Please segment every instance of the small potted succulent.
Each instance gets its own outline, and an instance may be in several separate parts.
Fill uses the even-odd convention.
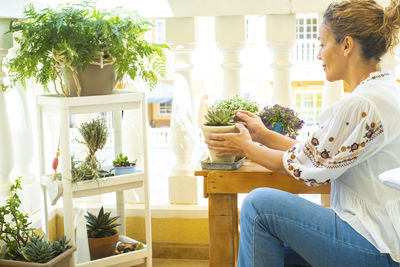
[[[59,5],[57,9],[47,8],[37,11],[32,4],[28,5],[24,13],[24,18],[13,20],[10,25],[10,33],[20,32],[22,36],[15,38],[20,47],[15,58],[8,62],[10,74],[13,82],[19,81],[24,82],[28,79],[33,78],[47,89],[52,85],[57,94],[68,96],[82,96],[108,94],[120,83],[128,77],[133,80],[138,77],[149,83],[151,89],[154,89],[158,79],[157,75],[164,76],[166,59],[163,51],[169,47],[164,44],[156,44],[150,43],[143,38],[144,34],[150,30],[153,25],[136,13],[119,8],[111,10],[100,10],[96,8],[96,2],[83,1],[79,3]]]
[[[133,173],[136,171],[136,162],[137,160],[131,162],[129,161],[127,156],[124,156],[121,152],[113,162],[113,168],[110,169],[109,172],[115,171],[115,175],[121,175]]]
[[[97,216],[96,216],[89,212],[85,215],[89,246],[90,256],[91,260],[94,260],[114,255],[115,253],[116,245],[119,239],[119,234],[115,227],[122,225],[115,222],[120,216],[110,217],[111,212],[104,212],[103,206],[101,208]]]
[[[69,245],[69,241],[64,237],[59,240],[52,243],[44,240],[35,233],[35,229],[29,227],[31,223],[27,214],[22,213],[19,209],[21,201],[17,193],[18,189],[22,190],[21,185],[21,176],[11,187],[11,196],[6,200],[6,204],[0,208],[0,243],[4,244],[0,248],[0,266],[4,266],[27,267],[31,266],[56,267],[69,267],[71,257],[76,248]]]
[[[292,109],[282,106],[276,103],[273,107],[266,106],[259,114],[259,115],[264,124],[268,129],[273,130],[277,132],[292,138],[295,139],[298,134],[298,132],[302,127],[304,125],[304,121],[299,118],[297,113]]]
[[[206,140],[208,137],[208,133],[226,133],[237,132],[234,119],[235,115],[234,111],[241,110],[246,110],[254,113],[258,112],[258,107],[257,103],[248,98],[237,95],[232,98],[218,101],[214,104],[209,107],[205,116],[206,122],[201,128]],[[227,162],[234,162],[235,157],[233,156],[216,157],[216,151],[209,149],[210,161],[214,163]]]

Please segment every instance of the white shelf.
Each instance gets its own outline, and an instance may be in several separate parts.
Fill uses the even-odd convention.
[[[142,263],[144,263],[144,258],[149,252],[145,243],[144,248],[139,250],[126,253],[120,254],[88,262],[77,264],[77,266],[82,267],[88,267],[111,266],[130,266]],[[120,236],[120,241],[127,242],[138,242],[131,238],[124,236]]]
[[[91,96],[81,97],[66,97],[55,95],[43,95],[37,97],[37,104],[42,107],[43,112],[57,112],[67,108],[70,114],[89,113],[98,112],[113,111],[139,108],[140,102],[144,102],[145,94],[144,92],[123,91],[114,91],[112,94],[108,95]]]
[[[85,197],[108,193],[113,192],[120,191],[142,187],[145,177],[145,173],[142,171],[140,171],[132,174],[113,176],[103,178],[99,178],[95,180],[80,181],[76,183],[72,183],[73,198]],[[41,178],[41,185],[47,186],[49,182],[52,178],[52,175],[43,175]]]
[[[116,192],[116,206],[117,214],[120,218],[121,225],[119,229],[120,234],[124,235],[126,231],[124,190],[143,187],[145,195],[144,205],[145,209],[145,228],[146,244],[145,248],[137,251],[121,254],[77,265],[78,266],[116,266],[120,267],[129,266],[145,263],[150,267],[152,254],[151,231],[151,221],[148,188],[147,121],[147,111],[146,96],[144,92],[122,91],[117,90],[108,95],[81,97],[64,97],[55,95],[37,96],[38,111],[39,161],[41,177],[41,182],[44,200],[45,231],[47,239],[49,230],[48,226],[47,187],[51,185],[51,194],[62,192],[64,215],[64,232],[68,239],[74,240],[73,212],[74,198],[84,197]],[[107,177],[75,183],[71,182],[70,124],[70,115],[75,114],[81,114],[113,111],[114,143],[114,157],[122,152],[122,114],[123,110],[135,110],[141,113],[140,128],[142,132],[140,142],[143,147],[143,170],[130,174]],[[46,112],[55,114],[59,116],[60,152],[60,161],[62,180],[62,191],[60,190],[61,184],[50,184],[52,176],[45,173],[44,151],[45,141],[43,135],[43,117]]]

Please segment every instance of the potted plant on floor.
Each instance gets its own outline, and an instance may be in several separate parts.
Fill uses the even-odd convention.
[[[167,46],[163,44],[155,44],[147,42],[143,37],[146,32],[150,30],[152,25],[136,13],[129,12],[120,8],[109,11],[96,9],[94,2],[84,1],[78,4],[64,4],[57,9],[47,8],[37,12],[32,4],[28,5],[23,19],[13,20],[10,26],[10,33],[20,32],[22,36],[15,39],[20,46],[16,57],[8,62],[9,70],[13,82],[20,81],[24,83],[25,79],[33,78],[47,89],[49,84],[53,84],[55,91],[59,94],[66,96],[81,96],[105,94],[109,94],[119,82],[128,77],[133,80],[138,76],[149,83],[151,89],[155,88],[157,81],[157,75],[165,76],[165,57],[163,51]]]
[[[115,222],[120,216],[110,217],[111,212],[104,213],[103,206],[101,208],[97,216],[96,216],[89,212],[85,215],[88,238],[91,261],[92,260],[98,259],[110,256],[115,254],[116,244],[119,238],[119,234],[115,227],[122,225]]]
[[[276,104],[271,107],[267,106],[261,111],[259,115],[265,126],[269,129],[277,132],[292,138],[295,139],[298,134],[298,131],[304,126],[304,121],[299,118],[297,113],[292,109]]]
[[[257,103],[248,98],[237,95],[232,98],[218,101],[214,104],[209,107],[205,116],[206,122],[201,128],[206,140],[208,137],[208,133],[224,133],[237,132],[234,119],[235,115],[234,111],[241,110],[246,110],[254,113],[258,112],[258,107]],[[234,162],[235,158],[234,156],[217,157],[215,150],[209,150],[210,161],[218,163],[223,162]]]
[[[127,156],[124,156],[121,152],[113,162],[113,168],[110,169],[109,172],[115,171],[115,175],[121,175],[133,173],[136,171],[136,162],[137,160],[131,162],[129,161]]]
[[[41,266],[46,267],[50,266],[59,267],[69,267],[70,259],[76,248],[69,245],[69,241],[65,237],[52,243],[44,240],[35,233],[35,229],[30,227],[29,218],[27,214],[22,213],[19,209],[21,202],[16,190],[22,190],[21,185],[21,176],[11,187],[11,196],[6,200],[6,204],[0,208],[0,245],[0,266],[16,266],[21,267],[28,266]]]

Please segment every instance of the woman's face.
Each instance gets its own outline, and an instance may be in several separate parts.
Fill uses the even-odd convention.
[[[326,80],[331,81],[342,80],[344,76],[344,72],[346,68],[345,63],[345,59],[343,54],[342,45],[336,43],[333,33],[330,31],[329,26],[324,23],[322,23],[319,30],[319,39],[321,43],[319,52],[317,58],[322,61],[322,65],[326,74]]]

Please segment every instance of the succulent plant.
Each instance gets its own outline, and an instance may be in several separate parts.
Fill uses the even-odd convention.
[[[100,238],[104,237],[111,236],[117,233],[117,230],[113,228],[122,225],[114,222],[121,216],[111,217],[110,219],[110,216],[111,212],[108,212],[104,213],[104,210],[102,206],[97,216],[94,215],[89,212],[88,211],[86,216],[85,214],[87,233],[89,238]]]
[[[234,125],[234,120],[235,114],[231,111],[227,109],[220,109],[215,106],[211,106],[208,110],[205,116],[206,122],[207,120],[206,125],[213,126],[219,126]]]
[[[70,248],[69,242],[65,236],[59,240],[52,243],[48,241],[43,240],[43,237],[34,236],[36,237],[30,237],[29,241],[26,246],[19,249],[19,252],[22,254],[26,261],[30,262],[39,263],[46,263]]]
[[[52,243],[53,249],[55,255],[53,256],[55,257],[59,255],[65,251],[71,248],[71,246],[69,244],[69,239],[68,241],[65,235],[64,237]]]
[[[48,262],[55,257],[55,251],[54,251],[51,243],[47,241],[43,240],[43,238],[41,237],[31,237],[29,240],[28,244],[20,249],[20,252],[28,262],[42,263],[46,263]]]
[[[127,156],[123,156],[123,155],[121,152],[113,162],[113,166],[116,167],[126,167],[135,165],[137,160],[136,160],[132,162],[129,161]]]

